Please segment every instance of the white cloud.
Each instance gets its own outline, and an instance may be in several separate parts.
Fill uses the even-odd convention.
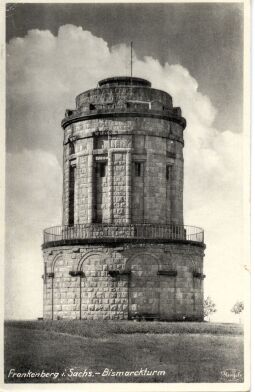
[[[130,48],[123,44],[110,48],[104,40],[95,36],[79,27],[68,25],[61,27],[56,38],[48,31],[31,30],[26,37],[13,39],[7,46],[7,73],[8,143],[12,152],[7,170],[9,208],[7,225],[12,241],[12,263],[15,273],[11,278],[10,283],[13,287],[11,294],[20,290],[20,296],[9,297],[14,312],[28,299],[23,281],[19,278],[23,265],[28,271],[24,278],[26,283],[31,283],[31,288],[36,287],[31,282],[32,277],[38,283],[38,272],[41,259],[39,234],[44,227],[61,222],[59,209],[61,201],[61,184],[60,168],[53,154],[57,154],[59,162],[61,162],[62,135],[60,124],[66,107],[74,108],[74,97],[89,88],[95,87],[100,79],[115,75],[122,75],[128,73]],[[162,89],[172,94],[175,106],[180,106],[187,121],[185,135],[185,223],[205,227],[207,247],[205,261],[205,269],[207,276],[205,283],[205,293],[214,297],[222,319],[231,313],[224,311],[231,307],[235,300],[243,296],[243,288],[241,280],[243,260],[241,243],[242,233],[242,136],[228,130],[221,132],[214,128],[213,122],[217,114],[209,98],[201,93],[197,82],[184,67],[178,64],[171,65],[167,63],[162,66],[157,59],[150,57],[139,60],[134,56],[134,75],[149,79],[154,87]],[[41,299],[38,297],[27,315],[37,317]]]
[[[6,318],[28,318],[40,316],[42,305],[42,281],[41,276],[43,272],[41,249],[43,228],[59,224],[61,217],[61,209],[60,202],[62,193],[61,184],[61,168],[55,156],[45,151],[39,150],[24,150],[19,153],[7,153],[6,168],[7,175],[6,184],[7,189],[6,202],[6,234],[7,238],[6,245],[5,284],[6,314]]]

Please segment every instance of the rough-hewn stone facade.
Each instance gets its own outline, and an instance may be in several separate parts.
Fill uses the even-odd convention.
[[[139,317],[169,320],[190,319],[203,320],[203,264],[204,246],[202,229],[184,226],[183,219],[183,132],[186,125],[180,109],[172,107],[172,98],[165,92],[151,88],[149,82],[139,78],[117,77],[101,81],[98,88],[84,92],[76,97],[76,110],[67,110],[62,125],[64,130],[63,191],[63,219],[62,226],[44,230],[44,318],[113,319],[123,319]]]

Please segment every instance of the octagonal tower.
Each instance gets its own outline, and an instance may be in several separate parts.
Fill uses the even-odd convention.
[[[183,225],[183,134],[186,124],[179,108],[173,107],[171,96],[163,91],[151,88],[151,82],[140,78],[113,77],[99,81],[97,88],[82,93],[76,97],[76,109],[67,111],[62,123],[64,131],[63,186],[63,225],[44,230],[44,318],[113,319],[125,319],[137,317],[148,319],[177,320],[203,320],[203,257],[205,248],[202,229]]]

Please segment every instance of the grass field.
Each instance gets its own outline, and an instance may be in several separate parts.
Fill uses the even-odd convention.
[[[243,335],[242,326],[235,324],[146,322],[120,321],[116,322],[104,321],[60,321],[9,321],[5,323],[5,383],[42,383],[49,382],[56,383],[75,382],[83,383],[106,382],[161,382],[175,383],[186,382],[242,382],[243,368]],[[238,376],[234,380],[225,376],[229,369],[235,369]]]

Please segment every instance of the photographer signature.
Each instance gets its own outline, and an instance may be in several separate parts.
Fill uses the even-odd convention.
[[[237,369],[226,369],[222,371],[221,372],[221,377],[223,381],[234,382],[242,382],[243,380],[243,375],[241,371]]]

